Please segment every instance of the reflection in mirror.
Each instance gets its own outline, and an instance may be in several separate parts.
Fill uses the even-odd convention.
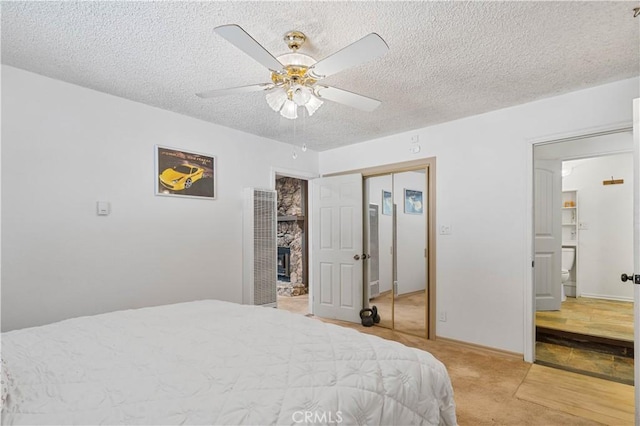
[[[367,177],[365,181],[366,203],[369,207],[369,213],[366,219],[366,253],[371,256],[366,263],[365,278],[368,289],[368,307],[376,306],[380,317],[379,326],[393,328],[392,313],[392,304],[393,300],[392,291],[392,182],[391,175]]]
[[[426,293],[427,273],[426,250],[427,246],[426,231],[426,222],[427,207],[424,203],[427,199],[425,170],[397,173],[393,174],[393,190],[394,202],[397,206],[397,211],[395,223],[395,249],[396,279],[394,283],[394,302],[393,306],[395,330],[426,337],[426,328],[427,300]]]
[[[426,204],[427,192],[425,169],[365,178],[366,203],[369,211],[365,219],[365,251],[371,256],[366,263],[365,276],[367,300],[365,306],[376,306],[380,317],[379,325],[423,337],[427,336],[427,246],[426,219],[428,212]]]

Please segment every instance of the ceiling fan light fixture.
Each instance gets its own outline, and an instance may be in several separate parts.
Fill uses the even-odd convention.
[[[310,97],[306,104],[304,105],[307,111],[309,116],[312,116],[320,107],[323,103],[324,102],[315,96],[311,95],[310,96]]]
[[[298,107],[305,106],[309,116],[313,115],[326,100],[343,104],[364,111],[372,111],[380,105],[381,101],[330,86],[318,85],[318,80],[337,73],[350,67],[358,66],[385,54],[389,49],[385,41],[376,33],[371,33],[319,61],[308,55],[299,52],[300,47],[306,42],[306,36],[299,31],[290,31],[283,37],[291,51],[276,58],[243,29],[234,23],[216,27],[214,31],[247,55],[271,71],[271,82],[225,89],[211,90],[195,94],[203,99],[214,98],[236,93],[266,91],[266,100],[269,106],[284,117],[292,120],[298,117]]]
[[[297,111],[298,105],[294,102],[290,100],[287,99],[284,103],[284,104],[281,110],[280,109],[280,114],[284,117],[288,119],[292,119],[292,120],[297,118]]]
[[[317,61],[312,57],[308,55],[296,52],[288,53],[278,56],[277,60],[281,62],[285,67],[288,66],[304,67],[308,68],[313,66]]]
[[[283,89],[279,88],[275,88],[271,90],[266,94],[266,100],[268,104],[274,111],[279,112],[282,108],[283,105],[288,98],[286,93]]]
[[[309,101],[311,97],[311,89],[298,85],[291,88],[291,100],[297,104],[295,105],[301,106],[305,105]]]

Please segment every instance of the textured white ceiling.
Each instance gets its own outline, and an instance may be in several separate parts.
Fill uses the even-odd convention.
[[[639,29],[640,18],[633,18],[633,9],[639,2],[550,2],[231,2],[64,2],[2,1],[2,63],[22,69],[269,138],[299,145],[304,140],[310,148],[320,151],[451,120],[630,77],[640,75]],[[276,57],[289,51],[281,37],[292,28],[304,32],[309,39],[300,51],[319,60],[373,31],[382,36],[391,49],[382,59],[341,72],[324,80],[327,84],[382,100],[382,105],[373,112],[363,112],[328,101],[311,117],[293,122],[270,110],[261,92],[204,100],[193,95],[204,90],[239,86],[269,81],[269,71],[213,32],[214,27],[232,22],[241,26]]]

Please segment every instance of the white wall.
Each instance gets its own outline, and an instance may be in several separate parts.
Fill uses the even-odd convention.
[[[451,226],[452,234],[437,236],[437,310],[447,312],[447,322],[437,322],[437,335],[519,353],[524,352],[524,311],[532,296],[523,292],[531,277],[531,206],[531,141],[579,131],[585,133],[597,127],[632,121],[632,99],[639,96],[639,80],[634,78],[513,107],[320,153],[320,172],[326,174],[437,156],[437,229],[444,224]],[[418,136],[422,149],[417,155],[409,152],[413,136]]]
[[[572,167],[572,173],[563,178],[563,190],[577,190],[577,203],[580,223],[588,224],[588,229],[578,229],[577,283],[579,294],[586,297],[595,297],[620,300],[633,300],[633,285],[621,283],[620,276],[623,272],[631,273],[633,269],[633,153],[628,153],[564,162],[563,166]],[[624,179],[624,184],[614,185],[603,185],[603,180],[609,180],[612,176],[616,179]],[[627,134],[630,140],[632,135]]]
[[[318,154],[311,151],[300,154],[296,161],[291,158],[291,146],[40,76],[7,66],[2,66],[2,330],[38,325],[67,318],[121,309],[208,298],[242,302],[242,227],[243,187],[272,187],[272,167],[293,171],[318,172]],[[154,144],[217,155],[218,200],[207,200],[154,196]],[[105,217],[96,216],[97,200],[111,201],[112,214]]]

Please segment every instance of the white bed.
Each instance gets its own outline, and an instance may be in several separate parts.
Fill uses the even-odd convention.
[[[2,424],[256,424],[347,424],[392,425],[426,424],[456,425],[452,386],[445,367],[429,353],[352,330],[275,309],[247,306],[212,300],[205,300],[77,318],[39,327],[2,333],[3,382],[8,382],[9,394],[3,407]]]

